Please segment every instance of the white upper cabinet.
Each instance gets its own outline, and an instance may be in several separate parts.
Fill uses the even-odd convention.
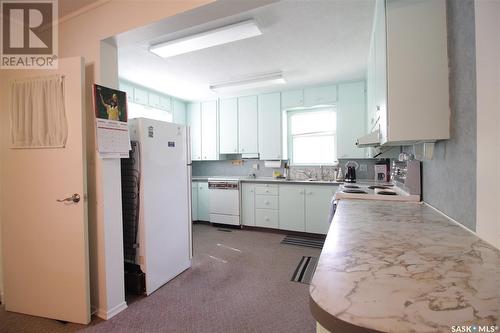
[[[148,105],[149,101],[148,91],[140,88],[134,87],[134,101],[135,103],[144,105]]]
[[[171,106],[171,98],[167,96],[153,92],[149,92],[148,95],[148,104],[149,106],[157,109],[161,109],[167,111],[171,111],[172,107]]]
[[[387,126],[381,124],[387,124],[387,65],[386,42],[386,19],[385,0],[383,2],[379,2],[376,4],[375,23],[373,35],[374,41],[374,76],[374,98],[375,106],[373,107],[375,115],[375,123],[378,119],[378,127],[376,124],[375,129],[380,129],[382,137],[387,137]]]
[[[187,123],[190,127],[190,131],[191,137],[190,136],[191,148],[191,160],[202,160],[202,156],[201,127],[201,103],[189,103],[187,106]]]
[[[172,109],[171,98],[168,96],[166,96],[160,95],[159,101],[158,108],[163,109],[167,111],[171,111]]]
[[[282,138],[281,101],[280,93],[271,93],[267,94],[259,95],[258,100],[258,135],[260,160],[282,160]]]
[[[220,154],[234,154],[238,153],[239,149],[238,142],[238,102],[237,98],[231,98],[229,99],[224,99],[220,100],[219,111],[219,129],[220,135],[219,140],[219,150]]]
[[[286,91],[281,93],[281,108],[284,110],[297,107],[301,107],[304,106],[304,90],[300,89],[301,90]]]
[[[258,146],[258,139],[257,135],[258,129],[258,109],[257,96],[238,97],[238,130],[239,152],[243,154],[258,154],[259,151]]]
[[[133,85],[129,84],[130,83],[120,81],[119,85],[120,89],[126,93],[127,101],[132,102],[134,101],[134,89]]]
[[[338,89],[337,118],[338,125],[337,128],[337,158],[361,158],[365,157],[364,149],[358,148],[355,144],[357,139],[365,134],[366,130],[365,112],[366,108],[365,97],[365,81],[361,81],[342,84],[339,84]]]
[[[149,92],[148,97],[148,105],[154,108],[160,108],[160,95],[159,95],[155,93]]]
[[[304,106],[312,106],[328,104],[334,104],[337,100],[337,85],[327,85],[325,86],[313,87],[304,89]]]
[[[172,104],[173,122],[178,124],[182,124],[182,125],[186,124],[186,105],[185,103],[181,101],[176,99],[172,99]]]
[[[201,153],[202,160],[218,160],[218,146],[217,133],[218,135],[217,126],[218,121],[217,116],[217,101],[209,101],[201,103],[201,131],[202,155]]]
[[[401,145],[419,142],[429,142],[450,138],[450,119],[446,18],[446,0],[422,1],[376,0],[375,17],[370,57],[368,64],[368,115],[372,117],[374,123],[379,119],[378,125],[374,129],[380,129],[380,143],[384,145]]]

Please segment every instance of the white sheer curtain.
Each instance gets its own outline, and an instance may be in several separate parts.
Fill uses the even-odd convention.
[[[66,143],[68,132],[64,103],[64,77],[59,75],[54,75],[43,77],[11,81],[11,142],[13,148],[51,148],[64,147]]]

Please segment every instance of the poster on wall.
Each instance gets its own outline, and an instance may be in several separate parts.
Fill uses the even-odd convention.
[[[131,147],[128,127],[127,122],[127,106],[126,93],[118,90],[94,84],[93,95],[96,126],[96,136],[98,152],[101,158],[128,158]]]

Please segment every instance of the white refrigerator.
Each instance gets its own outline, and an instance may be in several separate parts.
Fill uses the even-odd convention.
[[[130,119],[129,124],[131,140],[139,142],[139,218],[137,234],[138,242],[137,261],[145,275],[146,296],[150,294],[191,266],[192,249],[191,222],[191,162],[189,146],[189,132],[186,126],[144,118]]]

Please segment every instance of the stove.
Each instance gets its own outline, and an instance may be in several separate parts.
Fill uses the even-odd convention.
[[[373,200],[393,201],[416,202],[420,202],[420,196],[411,195],[401,188],[390,183],[365,183],[367,184],[359,183],[357,185],[345,184],[341,185],[335,195],[335,200],[350,199]]]
[[[359,189],[351,189],[346,187],[348,186],[344,186],[345,189],[342,190],[343,193],[351,193],[355,194],[353,193],[360,194],[367,194],[367,192],[363,190]]]
[[[368,186],[368,189],[389,189],[391,185],[392,186],[393,186],[392,184],[390,185],[383,185],[385,186],[378,185],[374,185]]]

